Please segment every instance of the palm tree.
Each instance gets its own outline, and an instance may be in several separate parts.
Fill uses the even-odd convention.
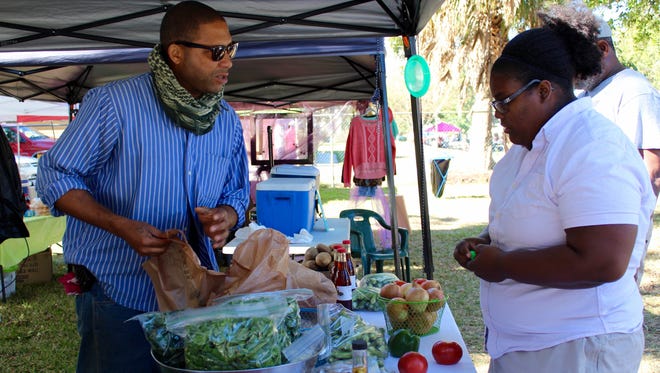
[[[419,54],[426,58],[432,71],[435,88],[428,100],[432,102],[442,102],[442,92],[451,91],[452,85],[459,93],[459,105],[464,105],[471,97],[475,97],[472,109],[472,124],[469,132],[470,152],[474,160],[484,160],[477,165],[477,169],[488,170],[494,166],[491,148],[493,117],[489,103],[490,97],[489,85],[491,65],[500,54],[507,41],[510,30],[520,30],[538,24],[536,11],[549,2],[540,0],[447,0],[418,37]]]

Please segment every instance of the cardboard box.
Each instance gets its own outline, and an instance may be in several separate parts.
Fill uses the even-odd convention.
[[[17,284],[27,284],[42,283],[51,281],[53,273],[52,266],[52,253],[50,247],[47,250],[30,256],[23,261],[19,266],[19,271],[17,271],[16,280]]]

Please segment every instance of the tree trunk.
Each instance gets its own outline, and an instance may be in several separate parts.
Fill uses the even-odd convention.
[[[470,129],[468,133],[468,137],[470,142],[470,146],[468,154],[470,159],[470,164],[474,167],[474,171],[481,172],[485,172],[491,169],[494,163],[492,159],[492,141],[491,137],[492,127],[492,123],[488,96],[484,96],[483,93],[479,93],[472,108],[472,117]]]

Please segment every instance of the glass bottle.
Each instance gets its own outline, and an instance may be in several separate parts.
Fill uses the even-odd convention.
[[[351,241],[349,240],[343,240],[342,242],[342,246],[346,251],[346,257],[347,267],[351,281],[352,287],[354,290],[357,286],[356,276],[355,271],[354,265],[352,259],[350,245]]]
[[[333,251],[333,261],[330,266],[330,278],[333,283],[335,282],[336,273],[337,251],[339,248],[343,248],[341,244],[332,244],[331,247]]]
[[[346,253],[342,252],[343,250],[337,250],[336,255],[337,260],[335,262],[336,274],[333,281],[337,290],[338,295],[337,299],[337,303],[342,304],[346,309],[352,310],[352,293],[351,282],[346,263]]]
[[[368,367],[367,344],[365,340],[361,339],[357,339],[352,341],[352,373],[368,373]]]

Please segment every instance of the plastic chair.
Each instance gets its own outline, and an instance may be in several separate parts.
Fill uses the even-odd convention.
[[[394,253],[392,249],[377,250],[371,223],[375,221],[383,228],[389,231],[392,229],[379,214],[373,211],[364,209],[348,209],[340,212],[340,218],[350,218],[351,240],[351,252],[353,257],[360,258],[363,266],[363,274],[366,275],[371,272],[371,264],[375,261],[377,273],[382,273],[384,260],[394,260]],[[400,240],[399,259],[403,270],[404,281],[410,282],[410,262],[408,252],[408,245],[409,233],[407,229],[400,227],[398,229]]]

